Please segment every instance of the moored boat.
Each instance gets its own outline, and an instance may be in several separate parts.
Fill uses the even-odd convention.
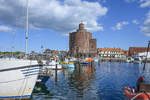
[[[125,87],[123,91],[124,91],[124,95],[130,99],[133,100],[149,100],[150,98],[150,93],[138,92],[134,92],[132,88],[128,87]]]
[[[38,73],[39,75],[40,66],[37,61],[26,60],[22,59],[1,59],[0,62],[0,94],[0,99],[11,98],[30,98],[31,95],[37,79]]]
[[[73,62],[70,62],[67,64],[68,68],[74,68],[75,66]]]
[[[143,67],[142,76],[139,77],[136,83],[137,88],[137,92],[135,89],[128,87],[124,87],[123,91],[126,97],[127,97],[131,100],[136,100],[134,99],[139,100],[150,100],[150,84],[145,81],[147,79],[144,80],[143,78],[145,75],[144,76],[146,64],[149,48],[150,46],[150,42],[149,40],[147,51],[145,62]],[[133,59],[138,62],[136,63],[140,63],[141,62],[141,58],[139,57],[135,57],[138,59]]]
[[[57,62],[53,60],[49,62],[45,65],[42,67],[45,68],[54,70],[58,69],[56,70],[61,70],[62,69],[62,65]]]
[[[14,59],[8,58],[4,59],[0,59],[0,100],[9,99],[7,100],[14,99],[29,99],[31,95],[34,88],[35,84],[37,80],[37,77],[39,73],[40,68],[40,64],[35,60],[28,60],[27,57],[27,48],[28,30],[28,0],[27,1],[27,5],[26,22],[26,33],[25,50],[25,59],[20,59],[12,58]]]
[[[127,57],[126,62],[129,63],[133,62],[135,60],[131,57]]]
[[[75,67],[74,62],[63,62],[59,63],[64,67],[62,68],[74,68]]]
[[[90,64],[90,62],[80,62],[81,65],[86,65]]]
[[[142,59],[140,57],[136,57],[136,59],[135,57],[133,63],[141,64],[142,63]]]
[[[63,69],[61,64],[58,64],[60,63],[55,60],[50,60],[52,61],[45,61],[43,68],[43,69],[48,68],[46,69],[57,70],[55,69],[59,70]]]

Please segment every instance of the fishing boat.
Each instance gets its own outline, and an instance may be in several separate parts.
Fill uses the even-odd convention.
[[[80,62],[81,65],[87,65],[92,63],[93,59],[91,58],[87,58]]]
[[[25,56],[26,59],[8,58],[0,59],[0,100],[7,99],[29,99],[31,95],[37,79],[39,73],[40,67],[41,65],[35,60],[28,60],[26,55]],[[27,8],[26,25],[26,40],[25,54],[28,54],[27,53],[27,48],[28,30],[28,0],[27,1]]]
[[[73,62],[70,62],[67,64],[68,68],[74,68],[75,66]]]
[[[64,67],[62,68],[74,68],[75,67],[74,62],[63,62],[59,63]]]
[[[59,63],[64,67],[62,68],[74,68],[75,66],[74,67],[74,62],[72,62],[76,59],[74,58],[64,58],[66,59],[62,62]]]

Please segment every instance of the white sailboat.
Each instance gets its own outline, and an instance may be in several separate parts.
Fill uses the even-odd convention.
[[[37,78],[40,68],[40,66],[37,61],[33,60],[21,59],[9,59],[5,58],[7,59],[0,59],[0,100],[2,99],[11,98],[17,99],[19,98],[23,99],[30,98],[31,95],[36,82]],[[27,1],[27,7],[26,24],[26,44],[25,53],[27,53],[27,47],[28,29],[28,0]]]

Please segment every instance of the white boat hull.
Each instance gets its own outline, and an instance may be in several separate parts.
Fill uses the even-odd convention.
[[[30,98],[31,95],[35,85],[39,71],[40,67],[36,62],[34,62],[27,60],[0,60],[0,99],[9,98]]]
[[[141,64],[143,62],[141,61],[134,61],[135,64]]]
[[[56,65],[47,65],[42,67],[45,69],[45,68],[49,69],[56,70]],[[61,70],[62,69],[62,65],[58,64],[57,67],[58,70]]]
[[[62,69],[62,65],[61,65],[57,62],[53,60],[54,61],[48,62],[46,63],[45,61],[45,66],[43,66],[43,69],[47,68],[48,69],[56,70],[56,66],[57,64],[57,69],[60,70]]]

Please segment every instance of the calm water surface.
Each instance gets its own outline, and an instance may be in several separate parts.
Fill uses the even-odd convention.
[[[35,90],[32,96],[32,100],[127,100],[126,96],[125,98],[122,91],[124,86],[129,86],[133,87],[136,86],[136,81],[140,75],[143,65],[143,64],[122,63],[109,63],[103,62],[105,63],[95,63],[92,67],[90,66],[82,66],[76,65],[76,69],[67,69],[60,71],[58,71],[56,76],[55,71],[50,71],[50,74],[47,79],[48,79],[45,84],[37,84],[35,88]],[[150,64],[147,64],[148,67]]]

